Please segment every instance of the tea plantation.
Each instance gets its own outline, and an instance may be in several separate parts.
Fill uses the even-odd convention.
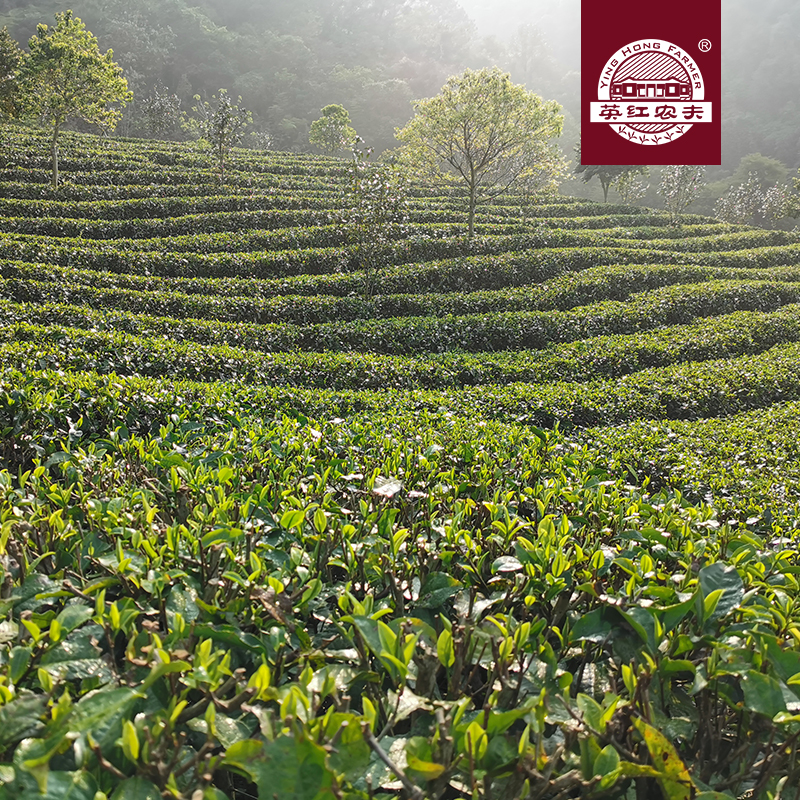
[[[471,243],[461,198],[420,186],[411,192],[409,233],[388,245],[374,296],[367,297],[338,208],[347,161],[235,150],[224,187],[216,183],[212,157],[191,145],[64,135],[61,189],[50,190],[46,141],[38,132],[5,130],[0,186],[0,790],[1,800],[235,800],[636,798],[796,798],[800,788],[800,565],[797,553],[800,495],[800,235],[728,226],[694,215],[672,228],[661,211],[556,198],[523,220],[513,195],[481,209]]]

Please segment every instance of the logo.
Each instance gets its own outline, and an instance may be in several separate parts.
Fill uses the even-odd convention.
[[[705,100],[705,86],[700,69],[690,54],[671,42],[659,39],[642,39],[623,46],[609,58],[601,72],[597,86],[597,100],[591,103],[590,124],[607,124],[615,133],[634,144],[645,146],[665,145],[687,134],[695,125],[712,122],[712,103]]]
[[[639,0],[581,0],[581,163],[588,165],[712,165],[721,163],[722,32],[721,19],[721,0],[669,0],[664,4],[647,4]]]

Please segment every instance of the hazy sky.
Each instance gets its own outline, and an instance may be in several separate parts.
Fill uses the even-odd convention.
[[[475,22],[482,33],[505,39],[511,38],[521,24],[530,23],[542,29],[555,57],[567,68],[573,70],[580,70],[580,0],[459,0],[460,4]]]

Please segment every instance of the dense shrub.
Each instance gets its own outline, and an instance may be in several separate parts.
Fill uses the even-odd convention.
[[[233,150],[227,185],[218,187],[210,154],[188,144],[64,135],[62,159],[72,183],[50,191],[43,132],[8,127],[0,194],[0,800],[110,800],[288,798],[299,800],[656,798],[783,797],[798,782],[798,602],[800,359],[800,245],[796,234],[725,228],[695,215],[670,228],[662,212],[554,197],[537,205],[524,228],[513,194],[481,208],[477,241],[463,240],[464,192],[417,184],[410,193],[411,235],[386,248],[376,296],[363,300],[364,280],[335,224],[346,161],[293,154]]]

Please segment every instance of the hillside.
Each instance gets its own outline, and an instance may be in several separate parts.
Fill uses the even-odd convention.
[[[800,672],[797,559],[800,385],[800,235],[725,225],[696,215],[671,228],[663,211],[556,198],[524,222],[514,196],[480,210],[471,245],[461,198],[418,185],[410,197],[410,233],[389,246],[375,296],[367,300],[337,213],[345,161],[287,153],[235,150],[224,187],[217,186],[211,157],[193,145],[65,134],[61,149],[64,186],[52,193],[43,133],[6,129],[7,155],[0,176],[0,636],[0,800],[68,797],[73,800],[405,798],[671,798],[775,797],[796,782]]]

